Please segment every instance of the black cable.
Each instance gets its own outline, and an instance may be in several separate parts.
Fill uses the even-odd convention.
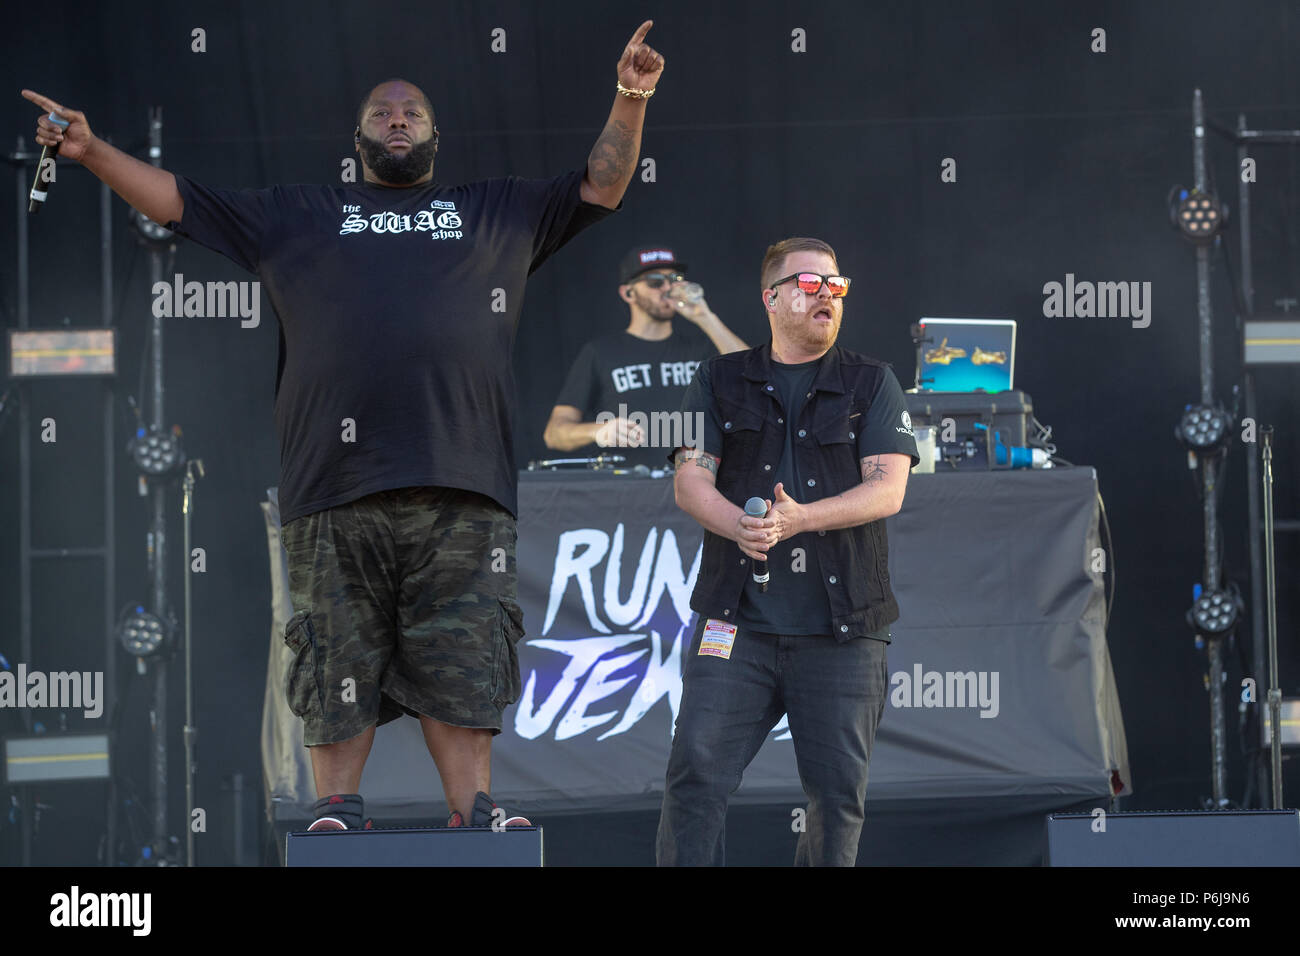
[[[1042,423],[1031,413],[1029,417],[1035,431],[1032,437],[1026,437],[1027,445],[1031,448],[1035,448],[1045,451],[1050,462],[1057,466],[1076,467],[1073,463],[1057,455],[1057,445],[1051,441],[1052,435],[1052,428]]]
[[[1223,258],[1230,288],[1238,316],[1238,329],[1240,329],[1240,320],[1243,316],[1248,319],[1253,318],[1253,314],[1244,296],[1244,291],[1238,284],[1233,266],[1229,243],[1216,243]]]

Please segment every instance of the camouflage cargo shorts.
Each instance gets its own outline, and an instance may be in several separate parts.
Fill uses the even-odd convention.
[[[294,610],[283,637],[294,656],[284,680],[289,708],[303,720],[306,746],[341,742],[402,715],[427,716],[450,725],[501,731],[503,710],[520,696],[520,679],[516,644],[524,632],[517,597],[515,518],[494,501],[475,492],[441,487],[410,487],[376,493],[346,504],[295,519],[283,527],[280,537],[288,555],[289,591]]]

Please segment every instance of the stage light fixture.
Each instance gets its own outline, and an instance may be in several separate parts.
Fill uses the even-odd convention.
[[[132,209],[130,217],[130,224],[138,241],[144,246],[156,249],[164,249],[175,241],[175,234],[170,230],[152,220],[137,210]]]
[[[1202,455],[1213,453],[1224,447],[1227,443],[1231,423],[1225,410],[1203,405],[1187,405],[1175,430],[1175,435],[1189,450]]]
[[[158,656],[169,644],[167,628],[158,617],[148,612],[141,606],[136,606],[133,612],[123,617],[117,628],[118,637],[124,649],[133,656],[141,659]]]
[[[1171,208],[1172,220],[1184,237],[1197,244],[1211,243],[1222,227],[1226,213],[1215,194],[1175,187],[1174,194],[1176,199]]]
[[[1203,591],[1186,614],[1188,622],[1200,636],[1208,638],[1222,637],[1233,630],[1243,607],[1240,597],[1229,591]]]
[[[186,460],[176,430],[169,434],[152,428],[148,429],[138,428],[135,438],[128,444],[128,450],[137,466],[145,475],[160,476],[177,472],[182,468]]]

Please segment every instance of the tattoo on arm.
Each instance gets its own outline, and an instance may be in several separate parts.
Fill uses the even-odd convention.
[[[696,465],[707,470],[716,475],[720,461],[718,457],[696,449],[680,449],[674,457],[674,463],[679,469],[686,461],[694,461]]]
[[[634,142],[636,130],[620,120],[612,120],[607,124],[590,153],[587,170],[592,184],[601,190],[616,186],[630,179],[633,174],[635,161]]]
[[[862,470],[862,480],[864,484],[873,484],[883,482],[888,473],[885,465],[881,460],[880,455],[861,458],[860,462]]]

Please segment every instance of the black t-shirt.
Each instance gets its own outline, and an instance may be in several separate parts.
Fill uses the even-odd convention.
[[[687,424],[679,421],[682,400],[698,365],[717,350],[705,334],[687,320],[673,319],[673,333],[659,342],[642,339],[624,330],[593,339],[582,347],[554,404],[579,408],[585,421],[607,420],[611,417],[647,416],[645,425],[636,418],[652,445],[636,447],[601,448],[593,443],[572,453],[576,455],[617,454],[626,457],[628,466],[643,464],[653,468],[664,468],[667,454],[674,448],[674,428],[685,431]]]
[[[780,634],[832,634],[830,607],[822,581],[815,543],[810,532],[777,542],[768,552],[769,577],[780,577],[780,587],[774,588],[770,579],[767,593],[761,593],[752,575],[747,578],[737,612],[738,620],[755,630]],[[793,451],[793,434],[811,386],[821,365],[819,360],[796,364],[771,363],[772,379],[785,410],[786,428],[782,454],[771,488],[781,483],[787,495],[802,504],[807,502],[804,483],[798,472]],[[775,500],[774,489],[765,496]],[[795,549],[800,549],[796,559]]]
[[[822,582],[813,531],[782,540],[768,550],[769,581],[767,593],[760,593],[751,576],[747,578],[737,612],[739,622],[759,632],[798,635],[831,634],[830,605]],[[913,466],[919,461],[903,391],[891,369],[886,368],[856,439],[858,458],[888,453],[909,455]],[[775,501],[774,487],[781,482],[787,495],[802,504],[819,499],[805,494],[807,484],[798,473],[793,453],[793,435],[808,393],[823,359],[810,362],[792,365],[771,361],[772,380],[780,392],[786,430],[782,456],[765,497]],[[701,366],[684,400],[683,413],[704,412],[704,451],[722,458],[723,429],[706,366]],[[868,637],[890,641],[888,627]],[[795,549],[803,549],[796,560]]]
[[[513,514],[517,512],[517,479],[512,436],[517,394],[510,353],[523,301],[526,277],[579,231],[612,211],[580,200],[581,170],[552,179],[500,178],[456,186],[385,187],[373,183],[275,186],[256,190],[218,190],[175,176],[184,204],[182,220],[167,226],[258,274],[281,325],[274,415],[281,446],[280,504],[282,523],[392,487],[436,485],[472,490],[490,496]]]

